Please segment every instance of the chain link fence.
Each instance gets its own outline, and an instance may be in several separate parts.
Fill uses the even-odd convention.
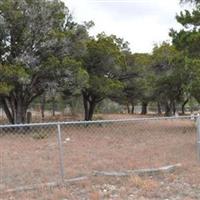
[[[196,149],[197,140],[196,117],[171,117],[167,118],[146,118],[123,120],[114,120],[87,122],[67,122],[19,125],[0,125],[0,194],[4,195],[5,200],[7,195],[13,192],[23,192],[29,190],[42,188],[44,186],[53,187],[61,185],[68,181],[91,176],[95,171],[117,172],[121,172],[125,170],[129,170],[145,168],[154,168],[171,164],[182,163],[184,164],[197,162],[198,158]],[[26,196],[24,199],[32,199]],[[44,197],[40,199],[49,199]]]

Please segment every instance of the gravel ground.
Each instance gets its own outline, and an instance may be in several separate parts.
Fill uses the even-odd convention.
[[[164,174],[153,176],[140,177],[138,176],[132,176],[124,178],[92,177],[86,180],[81,181],[76,183],[66,185],[65,187],[55,188],[44,188],[40,190],[26,192],[22,192],[3,195],[0,200],[62,200],[200,200],[200,184],[196,182],[194,185],[191,181],[182,175],[186,173],[186,171],[182,169],[179,169],[174,172],[169,174]]]

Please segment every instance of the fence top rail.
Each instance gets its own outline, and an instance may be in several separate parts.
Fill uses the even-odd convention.
[[[20,124],[10,124],[0,125],[0,128],[25,127],[42,126],[48,126],[65,125],[80,125],[89,124],[110,123],[118,123],[138,121],[146,121],[161,120],[165,120],[190,119],[195,119],[199,117],[198,115],[193,115],[191,116],[181,116],[163,117],[157,117],[137,118],[125,119],[109,120],[105,120],[87,121],[69,121],[65,122],[65,121],[60,122],[56,122],[38,123]]]

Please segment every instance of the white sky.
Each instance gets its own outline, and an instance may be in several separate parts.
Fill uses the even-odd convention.
[[[170,28],[180,29],[182,27],[176,22],[175,15],[185,8],[179,4],[179,0],[64,0],[72,13],[76,21],[80,23],[84,21],[88,21],[93,20],[96,26],[90,31],[91,35],[96,35],[96,34],[104,31],[107,34],[114,34],[118,36],[123,38],[130,43],[130,46],[133,52],[151,52],[152,48],[155,43],[159,43],[165,40],[170,40],[170,37],[168,35]]]

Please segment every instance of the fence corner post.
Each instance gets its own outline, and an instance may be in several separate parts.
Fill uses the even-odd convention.
[[[62,138],[61,130],[61,126],[58,122],[57,127],[57,133],[58,131],[57,137],[58,141],[59,155],[60,172],[61,180],[62,184],[64,184],[64,160],[63,153]]]
[[[197,151],[198,159],[200,162],[200,116],[197,116]]]

